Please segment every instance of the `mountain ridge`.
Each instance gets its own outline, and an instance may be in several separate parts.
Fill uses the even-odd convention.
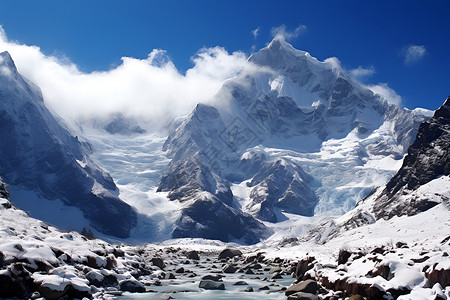
[[[39,197],[43,197],[50,200],[60,200],[66,205],[78,208],[91,223],[92,228],[104,233],[121,237],[126,237],[135,223],[136,213],[116,196],[117,187],[111,177],[90,158],[91,149],[89,144],[81,141],[60,124],[61,120],[57,120],[46,107],[40,89],[20,75],[9,53],[4,51],[0,56],[0,112],[2,116],[0,120],[0,151],[2,155],[0,162],[0,174],[7,183],[19,190],[27,190]],[[12,199],[26,206],[31,199],[15,199],[16,193],[12,193]]]

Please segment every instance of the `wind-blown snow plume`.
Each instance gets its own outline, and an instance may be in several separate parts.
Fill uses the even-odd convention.
[[[373,92],[382,96],[390,103],[400,106],[402,105],[402,97],[398,94],[393,89],[389,87],[387,83],[378,83],[380,84],[372,85],[367,85],[366,87],[370,89]]]

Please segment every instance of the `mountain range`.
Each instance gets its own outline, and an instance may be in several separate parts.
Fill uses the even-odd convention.
[[[3,115],[0,132],[3,141],[0,175],[11,187],[13,203],[44,220],[64,227],[67,220],[53,220],[58,210],[73,207],[80,211],[76,216],[87,221],[77,223],[77,231],[86,226],[106,235],[125,238],[140,230],[138,224],[152,226],[151,233],[171,231],[169,238],[196,237],[253,244],[269,237],[285,224],[303,218],[320,219],[338,216],[349,211],[375,188],[384,185],[396,173],[409,146],[413,142],[420,124],[431,116],[429,111],[402,109],[349,76],[336,59],[318,60],[306,52],[295,49],[282,38],[275,38],[268,46],[249,57],[246,65],[238,76],[227,80],[210,104],[198,104],[188,117],[175,125],[162,146],[163,154],[154,163],[160,165],[169,158],[167,166],[161,167],[147,190],[154,189],[161,207],[177,207],[159,215],[167,220],[163,225],[148,225],[153,218],[125,194],[121,194],[110,174],[126,173],[111,162],[127,159],[122,157],[102,159],[101,149],[113,140],[130,138],[129,143],[133,144],[133,136],[148,136],[135,120],[131,120],[118,113],[108,122],[92,122],[108,139],[99,141],[89,136],[89,128],[76,131],[69,128],[64,121],[47,109],[39,89],[20,75],[8,53],[2,53],[1,106]],[[45,202],[47,212],[38,212],[35,206]],[[133,181],[127,179],[123,189],[131,188]],[[143,168],[152,168],[151,163],[142,162]],[[134,174],[143,174],[145,170],[133,170]],[[146,240],[146,232],[138,238]]]

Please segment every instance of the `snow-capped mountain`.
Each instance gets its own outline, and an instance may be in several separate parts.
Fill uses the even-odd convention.
[[[313,57],[309,53],[295,49],[281,38],[275,38],[269,45],[251,56],[246,67],[239,76],[225,82],[212,105],[199,104],[190,115],[168,138],[164,145],[167,155],[172,159],[168,171],[160,180],[159,191],[168,192],[169,199],[180,201],[184,208],[177,224],[177,228],[206,228],[218,223],[223,216],[228,216],[232,212],[239,215],[242,231],[236,232],[231,226],[217,238],[227,241],[241,238],[243,234],[261,239],[262,225],[259,221],[279,222],[287,219],[289,214],[304,216],[341,214],[349,210],[375,187],[385,184],[400,166],[404,153],[415,137],[419,124],[428,118],[420,111],[412,111],[397,107],[348,76],[334,59],[328,59],[322,62]],[[204,236],[201,230],[176,230],[178,237]],[[201,204],[201,213],[194,208]]]
[[[90,159],[90,145],[71,134],[69,130],[61,125],[62,121],[56,119],[45,106],[40,89],[19,74],[9,53],[4,52],[0,54],[0,169],[0,174],[13,192],[11,197],[15,204],[46,221],[50,221],[65,229],[70,224],[80,231],[83,226],[91,227],[99,232],[124,238],[128,236],[130,230],[135,224],[136,214],[132,208],[117,197],[117,189],[111,177]],[[67,210],[75,212],[75,215],[66,215]],[[72,216],[79,220],[69,220]],[[87,219],[87,224],[81,219]]]

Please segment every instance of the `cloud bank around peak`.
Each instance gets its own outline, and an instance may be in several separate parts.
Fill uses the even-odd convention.
[[[26,45],[13,41],[8,40],[4,31],[0,26],[0,51],[9,51],[20,73],[35,83],[41,88],[47,106],[63,118],[75,121],[84,121],[93,119],[102,120],[117,112],[157,125],[167,123],[177,117],[188,114],[199,102],[208,103],[218,91],[226,79],[236,76],[248,61],[245,54],[241,52],[228,53],[225,49],[218,47],[201,49],[191,58],[194,66],[182,75],[163,50],[155,49],[144,59],[123,57],[120,65],[108,71],[84,73],[79,70],[76,65],[68,60],[44,55],[39,47]]]
[[[8,39],[4,31],[0,25],[0,52],[9,51],[20,73],[40,87],[47,105],[51,110],[70,123],[74,121],[106,121],[114,114],[121,113],[125,116],[134,118],[148,130],[158,130],[175,119],[189,114],[198,103],[209,103],[222,100],[214,97],[226,80],[234,77],[243,72],[269,72],[269,70],[248,63],[246,54],[240,51],[229,53],[222,47],[202,48],[191,58],[193,66],[183,74],[179,72],[164,50],[155,49],[144,59],[123,57],[120,65],[107,71],[85,73],[80,71],[76,65],[68,59],[44,55],[39,47],[26,45]],[[402,98],[386,84],[365,85],[374,92],[383,95],[389,102],[401,105]],[[292,39],[306,29],[301,25],[293,32],[288,32],[285,25],[272,29],[273,35]],[[369,76],[375,71],[373,67],[365,68],[360,67],[352,71],[356,80]],[[338,58],[329,58],[325,61],[334,67],[343,70]]]

